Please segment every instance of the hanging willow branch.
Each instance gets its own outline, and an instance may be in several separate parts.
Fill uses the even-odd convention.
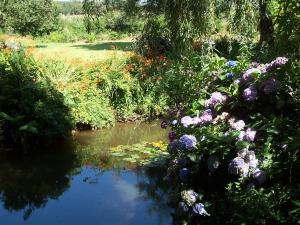
[[[211,23],[213,16],[213,5],[212,1],[208,0],[197,0],[199,1],[191,0],[184,0],[186,1],[178,0],[169,0],[166,4],[164,13],[169,27],[170,31],[171,40],[173,44],[178,50],[185,49],[189,49],[194,39],[200,38],[200,37],[208,34],[212,29],[212,23]]]

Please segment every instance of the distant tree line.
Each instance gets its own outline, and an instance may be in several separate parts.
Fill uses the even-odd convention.
[[[56,5],[59,13],[65,15],[81,15],[85,12],[83,12],[82,3],[83,2],[79,1],[74,0],[69,2],[61,1],[56,2]]]

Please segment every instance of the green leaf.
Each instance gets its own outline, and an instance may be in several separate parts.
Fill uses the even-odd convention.
[[[250,146],[250,143],[245,141],[239,141],[237,143],[236,141],[236,146],[239,150],[240,149],[246,148]]]
[[[198,160],[198,158],[196,154],[192,153],[190,154],[188,154],[189,159],[193,162],[197,162]]]
[[[20,127],[19,130],[21,131],[28,132],[33,134],[37,134],[38,132],[37,128],[33,125],[33,122],[31,122],[27,124]]]
[[[3,112],[0,112],[0,117],[1,117],[6,120],[11,122],[15,120],[15,118],[10,116],[7,114]]]

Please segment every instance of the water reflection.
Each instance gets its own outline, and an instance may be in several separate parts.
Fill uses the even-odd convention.
[[[119,145],[129,145],[145,141],[150,142],[162,140],[166,140],[167,136],[166,131],[160,128],[160,124],[158,120],[157,122],[147,123],[119,123],[114,127],[102,130],[92,132],[86,131],[76,133],[74,137],[79,143],[83,145],[94,146],[104,151],[112,147]]]
[[[37,208],[44,207],[49,199],[56,199],[69,188],[71,176],[76,173],[76,169],[78,166],[75,155],[70,151],[56,151],[44,154],[39,156],[21,157],[20,155],[16,155],[12,153],[0,153],[0,197],[4,208],[10,212],[19,211],[23,211],[23,216],[24,220],[28,219],[32,212]]]
[[[117,131],[109,131],[110,135],[104,132],[82,133],[71,143],[56,151],[33,157],[22,158],[15,155],[4,153],[0,154],[0,199],[2,203],[0,207],[0,224],[9,225],[42,225],[64,224],[80,225],[85,224],[94,225],[128,225],[167,225],[171,224],[170,209],[167,205],[168,186],[163,181],[163,173],[155,168],[129,170],[101,168],[83,165],[81,155],[75,154],[83,146],[100,146],[99,153],[115,145],[136,143],[140,141],[157,141],[162,139],[166,134],[152,132],[159,127],[150,124],[141,129],[137,134],[132,131],[132,124],[127,130],[126,126]],[[118,134],[121,139],[115,139]],[[107,154],[108,158],[112,157]]]

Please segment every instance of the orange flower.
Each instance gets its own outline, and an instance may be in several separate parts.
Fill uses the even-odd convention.
[[[158,60],[161,62],[166,61],[167,57],[165,55],[161,54],[158,56]]]
[[[132,64],[128,64],[126,68],[127,71],[130,72],[134,71],[134,65]]]
[[[35,49],[34,47],[29,47],[25,49],[25,55],[26,57],[33,54],[33,53]]]

